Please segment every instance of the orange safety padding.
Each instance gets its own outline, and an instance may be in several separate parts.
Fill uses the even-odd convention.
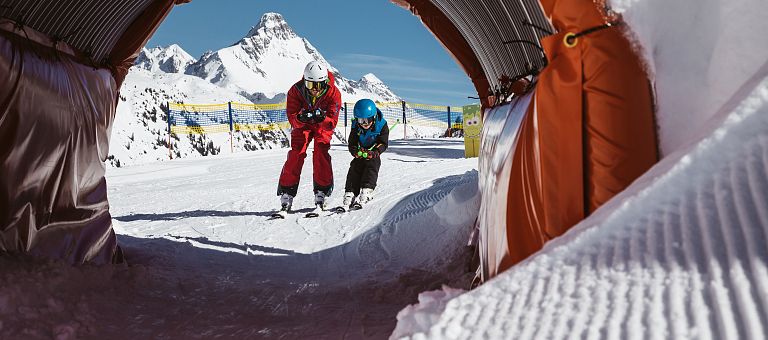
[[[479,61],[475,55],[472,49],[461,33],[444,13],[437,8],[430,0],[390,0],[395,4],[410,11],[421,20],[425,26],[436,38],[463,69],[470,78],[473,83],[481,101],[481,114],[494,103],[494,99],[489,91],[491,87]]]
[[[625,38],[616,26],[595,31],[577,38],[572,47],[567,46],[564,37],[570,33],[577,33],[606,24],[606,19],[591,0],[576,1],[541,0],[542,6],[559,33],[541,40],[550,64],[540,74],[536,98],[541,159],[542,193],[547,233],[552,237],[560,235],[626,187],[658,160],[651,94],[647,76],[641,66],[640,61]]]
[[[568,47],[563,40],[566,34],[579,32],[605,24],[606,20],[591,0],[572,1],[542,0],[542,6],[559,32],[541,40],[550,64],[539,75],[536,87],[535,107],[522,124],[508,187],[506,232],[509,249],[504,256],[495,260],[499,268],[486,268],[492,276],[523,260],[540,249],[546,241],[561,235],[627,186],[655,163],[658,157],[650,87],[638,57],[617,27],[606,28],[578,37],[575,46]]]
[[[658,160],[650,86],[639,60],[626,39],[616,26],[595,31],[577,38],[573,47],[568,47],[564,39],[568,33],[577,33],[606,24],[606,19],[591,0],[575,1],[541,0],[542,6],[559,33],[541,40],[550,64],[540,74],[537,86],[537,117],[541,159],[542,194],[547,234],[552,237],[560,235],[626,187]]]
[[[536,88],[536,117],[538,126],[539,152],[540,156],[541,196],[544,208],[544,228],[550,237],[558,236],[568,228],[584,218],[584,200],[583,134],[582,123],[583,119],[582,60],[578,49],[565,47],[562,42],[563,33],[542,39],[542,45],[550,59],[548,66],[541,73]]]
[[[641,62],[618,27],[594,33],[595,34],[584,41],[587,58],[583,59],[584,78],[583,85],[585,114],[584,119],[585,142],[584,149],[586,163],[585,168],[586,212],[591,213],[624,189],[656,163],[659,157],[655,125],[652,94],[647,75],[641,66]]]

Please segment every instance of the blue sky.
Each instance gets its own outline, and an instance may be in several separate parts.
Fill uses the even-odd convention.
[[[205,50],[215,50],[229,46],[247,34],[250,28],[257,24],[262,14],[268,12],[281,13],[292,28],[300,35],[308,39],[333,66],[340,70],[346,78],[356,79],[369,72],[380,78],[398,95],[410,102],[439,105],[464,105],[474,102],[469,96],[476,96],[476,92],[469,78],[437,40],[423,25],[417,17],[387,0],[327,0],[323,1],[307,0],[275,0],[271,1],[237,0],[194,0],[190,3],[175,7],[148,43],[148,47],[165,46],[176,43],[197,59]]]

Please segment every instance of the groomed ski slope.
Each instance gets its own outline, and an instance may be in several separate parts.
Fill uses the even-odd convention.
[[[288,149],[258,151],[170,161],[108,170],[109,197],[114,226],[130,266],[76,267],[54,263],[35,263],[28,259],[0,259],[0,338],[39,337],[126,339],[196,339],[233,338],[336,339],[387,338],[395,327],[397,311],[416,301],[419,292],[438,289],[443,284],[467,288],[471,275],[466,274],[465,247],[478,210],[476,159],[465,159],[462,139],[437,139],[429,140],[393,140],[383,159],[376,199],[360,211],[308,219],[302,217],[311,207],[311,149],[304,167],[301,185],[294,206],[299,211],[284,220],[267,221],[269,215],[279,204],[275,186]],[[332,145],[335,186],[332,203],[341,202],[348,163],[352,159],[344,145]]]

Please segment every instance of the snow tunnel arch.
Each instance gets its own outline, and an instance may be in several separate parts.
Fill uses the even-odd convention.
[[[469,0],[391,0],[420,18],[471,78],[487,115],[502,117],[496,123],[500,129],[514,110],[525,113],[533,109],[535,101],[545,111],[528,113],[520,131],[520,148],[496,148],[496,129],[486,129],[483,139],[488,141],[481,152],[481,173],[491,174],[491,180],[482,183],[485,205],[480,209],[481,255],[484,277],[489,278],[539,249],[546,240],[556,237],[615,194],[654,163],[657,159],[647,78],[630,48],[604,11],[587,0],[562,5],[555,0]],[[0,0],[0,67],[8,80],[0,85],[0,136],[4,148],[0,152],[0,178],[3,188],[0,198],[0,251],[25,253],[77,263],[121,261],[121,257],[112,226],[104,174],[111,127],[120,86],[138,53],[174,6],[191,0],[74,1],[42,1]],[[615,88],[619,75],[624,86],[616,93],[641,92],[640,101],[624,100],[622,106],[642,106],[641,121],[627,120],[607,126],[580,109],[568,111],[572,119],[549,121],[546,113],[581,106],[582,90],[580,83],[563,91],[563,76],[583,65],[595,65],[581,59],[596,45],[563,40],[563,33],[592,34],[619,47],[630,62],[613,66],[616,70],[630,69],[596,85],[601,89]],[[587,127],[608,130],[629,125],[641,126],[633,136],[641,145],[630,144],[620,155],[641,153],[643,161],[620,165],[620,173],[590,177],[600,160],[590,158],[611,147],[582,133]],[[562,157],[576,170],[573,175],[552,170]],[[504,159],[502,170],[492,170],[482,160]],[[559,132],[565,124],[583,124],[576,134]],[[564,104],[554,98],[554,94],[571,93]],[[526,86],[523,76],[540,80],[536,86]],[[552,195],[552,191],[567,186],[567,195]],[[574,12],[587,20],[568,22]],[[536,231],[529,235],[519,236],[520,229]],[[533,89],[540,89],[536,99],[532,101]],[[546,134],[533,131],[536,123]],[[562,206],[574,198],[579,204]],[[597,65],[607,62],[598,57]],[[526,105],[515,104],[527,99]]]

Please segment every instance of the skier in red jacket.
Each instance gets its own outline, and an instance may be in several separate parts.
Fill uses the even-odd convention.
[[[281,211],[290,211],[293,198],[296,196],[302,168],[309,142],[314,139],[313,164],[313,179],[315,198],[315,204],[324,210],[326,206],[326,198],[331,195],[333,188],[333,173],[329,151],[331,138],[338,121],[338,116],[341,105],[341,95],[334,83],[334,78],[326,66],[317,61],[310,61],[305,68],[303,78],[292,86],[287,95],[287,116],[292,128],[290,145],[291,149],[288,154],[280,176],[277,193],[281,200]]]

